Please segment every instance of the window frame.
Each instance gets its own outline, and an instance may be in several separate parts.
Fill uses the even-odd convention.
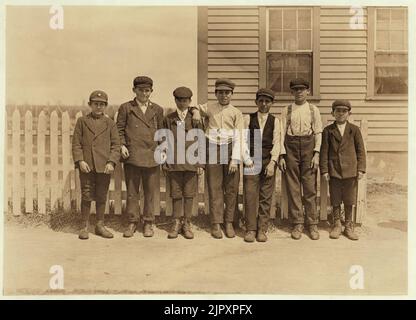
[[[267,87],[267,60],[268,46],[267,41],[269,36],[267,28],[268,22],[268,9],[287,8],[312,8],[312,85],[313,90],[307,100],[319,101],[320,99],[320,6],[261,6],[259,9],[259,87]],[[277,100],[286,101],[292,101],[293,99],[292,95],[284,96],[279,95]]]
[[[375,94],[375,57],[376,49],[375,51],[376,19],[376,8],[385,9],[406,8],[407,15],[409,13],[407,7],[393,7],[387,6],[385,7],[374,6],[370,7],[367,7],[368,22],[367,33],[367,91],[366,100],[408,100],[408,93],[404,95],[402,94]],[[409,41],[409,19],[407,19],[408,25],[408,32],[407,36]],[[409,60],[409,46],[407,49],[407,55]],[[408,71],[409,69],[409,63],[408,65]]]

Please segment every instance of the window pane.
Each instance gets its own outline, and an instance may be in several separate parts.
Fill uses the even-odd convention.
[[[377,31],[376,38],[376,50],[388,50],[390,49],[389,42],[389,31]]]
[[[390,50],[402,50],[406,49],[405,46],[404,33],[406,32],[402,31],[391,31],[391,46]]]
[[[295,55],[287,55],[283,56],[284,61],[283,62],[283,68],[284,72],[296,72],[298,63],[297,59]]]
[[[267,63],[267,67],[268,71],[273,72],[282,72],[283,68],[283,61],[280,56],[268,55]]]
[[[283,31],[283,42],[284,46],[283,50],[291,51],[295,51],[297,50],[296,31]]]
[[[282,29],[282,10],[280,9],[272,9],[270,10],[269,11],[269,27],[273,29]]]
[[[298,12],[298,28],[301,29],[312,29],[311,12],[311,10],[309,9],[299,9]]]
[[[296,73],[283,73],[283,92],[288,93],[290,93],[290,81],[296,78]]]
[[[283,28],[286,29],[292,29],[292,30],[296,29],[296,9],[287,9],[283,10]]]
[[[376,94],[408,94],[408,69],[407,54],[376,54],[375,69],[375,90]]]
[[[406,18],[405,17],[406,13],[405,13],[404,9],[391,9],[391,30],[402,30],[406,29],[404,27]]]
[[[311,40],[311,31],[307,31],[302,30],[298,31],[298,50],[310,50],[312,49]]]
[[[376,9],[377,13],[376,17],[377,23],[377,30],[389,30],[390,11],[389,9]]]
[[[309,74],[311,70],[311,63],[312,61],[311,56],[307,55],[299,55],[297,59],[298,61],[298,69],[297,67],[298,72],[305,73]]]
[[[282,92],[281,81],[281,73],[269,73],[267,81],[267,87],[271,89],[276,92]]]
[[[280,31],[271,31],[269,34],[269,49],[272,50],[282,50],[282,32]]]

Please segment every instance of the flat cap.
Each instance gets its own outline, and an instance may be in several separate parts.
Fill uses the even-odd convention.
[[[153,80],[150,78],[146,76],[139,76],[134,79],[133,84],[134,87],[152,87],[153,85]]]
[[[96,101],[103,102],[107,103],[108,102],[108,98],[107,94],[103,91],[99,90],[94,90],[90,95],[89,100],[92,101]]]
[[[340,99],[339,100],[335,100],[332,104],[332,110],[335,110],[335,108],[340,107],[344,107],[348,109],[350,112],[351,108],[351,104],[348,100],[344,100]]]
[[[217,79],[215,83],[215,90],[234,90],[235,86],[235,83],[229,79],[221,78],[222,79]]]
[[[193,94],[191,90],[191,89],[182,86],[177,88],[173,91],[173,96],[176,98],[191,98]]]
[[[290,81],[290,88],[304,87],[308,89],[309,89],[309,85],[310,86],[308,81],[302,78],[296,78]]]
[[[257,99],[261,96],[265,96],[271,98],[273,101],[275,97],[275,92],[273,90],[266,88],[260,88],[256,93],[256,99]]]

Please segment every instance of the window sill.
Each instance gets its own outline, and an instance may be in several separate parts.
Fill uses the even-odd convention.
[[[380,95],[376,96],[367,96],[365,99],[365,100],[370,101],[392,101],[396,100],[404,101],[408,101],[408,96],[404,95],[396,95],[398,96],[392,95]]]
[[[280,96],[277,94],[276,93],[275,102],[284,101],[294,101],[294,97],[292,96]],[[319,96],[308,96],[307,99],[307,101],[320,101],[321,99],[321,97]]]

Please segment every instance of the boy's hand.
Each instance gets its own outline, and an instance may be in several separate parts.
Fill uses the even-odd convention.
[[[107,174],[112,174],[114,171],[114,166],[111,162],[107,162],[107,163],[104,169],[104,173]]]
[[[87,162],[83,161],[79,161],[79,166],[80,170],[84,173],[89,173],[91,170]]]
[[[284,157],[281,157],[278,164],[279,169],[284,173],[286,170],[286,163]]]
[[[129,156],[129,152],[126,146],[122,145],[121,148],[121,154],[123,158],[123,159],[127,159]]]
[[[358,174],[358,178],[359,180],[363,178],[365,173],[361,171],[359,171]]]
[[[197,175],[202,175],[203,172],[203,168],[199,167],[197,169]]]
[[[192,111],[192,121],[194,125],[200,124],[202,121],[201,115],[199,111],[200,110],[194,109]]]
[[[331,180],[330,179],[329,173],[325,173],[321,176],[327,181]]]
[[[231,162],[230,163],[228,173],[228,174],[232,174],[236,172],[237,172],[238,168],[238,164]]]
[[[266,177],[272,177],[274,175],[275,169],[275,163],[274,161],[270,161],[270,162],[267,166],[265,170],[265,173]]]
[[[319,153],[315,152],[313,158],[311,162],[310,169],[311,167],[313,171],[317,171],[319,167]]]

